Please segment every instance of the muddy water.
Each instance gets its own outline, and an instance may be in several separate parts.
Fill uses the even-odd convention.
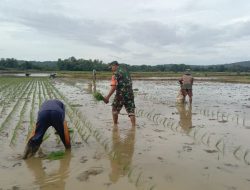
[[[129,120],[124,109],[120,112],[118,129],[112,126],[111,103],[107,104],[95,101],[91,94],[95,87],[86,80],[71,80],[67,79],[57,80],[51,82],[61,94],[68,112],[76,112],[75,116],[67,115],[66,117],[74,132],[72,136],[72,151],[66,153],[63,159],[50,161],[44,156],[53,151],[64,150],[63,146],[55,135],[53,129],[49,130],[50,137],[43,143],[40,151],[35,158],[25,161],[21,160],[20,156],[24,147],[26,129],[17,137],[19,143],[10,147],[5,133],[1,133],[0,178],[0,188],[5,189],[145,189],[213,189],[224,190],[235,189],[248,190],[250,185],[250,142],[249,138],[250,128],[250,84],[239,84],[203,82],[195,82],[193,106],[176,104],[176,98],[179,88],[177,82],[169,81],[134,81],[135,95],[137,122],[136,128],[132,128]],[[95,89],[105,94],[109,92],[109,81],[97,81]],[[81,126],[89,128],[86,132],[91,136],[85,142],[81,136],[81,130],[77,130],[78,122]]]

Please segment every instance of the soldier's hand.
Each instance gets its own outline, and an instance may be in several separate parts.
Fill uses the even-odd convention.
[[[106,97],[105,96],[103,100],[106,104],[109,103],[109,99]]]

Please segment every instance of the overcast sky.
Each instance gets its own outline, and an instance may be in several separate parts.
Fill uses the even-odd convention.
[[[0,0],[0,58],[11,58],[42,61],[49,60],[65,59],[72,56],[85,59],[99,59],[106,63],[115,60],[132,65],[152,65],[176,63],[174,64],[204,65],[219,64],[250,60],[250,0],[244,0],[87,0]]]

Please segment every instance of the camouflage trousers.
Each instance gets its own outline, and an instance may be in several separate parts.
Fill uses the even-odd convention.
[[[133,92],[131,93],[132,92],[128,93],[130,92],[126,93],[116,93],[114,100],[112,104],[112,111],[113,113],[117,113],[119,114],[121,109],[122,109],[123,105],[124,106],[128,114],[128,116],[134,116],[135,114],[135,109],[134,96]]]

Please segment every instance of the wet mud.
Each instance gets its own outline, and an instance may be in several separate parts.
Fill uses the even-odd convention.
[[[95,86],[89,80],[79,79],[56,79],[52,80],[31,78],[17,81],[16,79],[5,79],[0,84],[1,88],[0,111],[0,189],[59,189],[152,189],[173,189],[177,190],[202,189],[228,190],[233,189],[248,190],[250,185],[250,142],[249,138],[250,130],[250,85],[199,81],[195,83],[193,91],[193,105],[176,103],[179,87],[177,82],[173,81],[142,80],[134,81],[137,126],[133,128],[124,108],[120,113],[118,127],[112,125],[111,103],[107,104],[95,100],[92,94],[96,90],[106,95],[110,88],[108,80],[96,81]],[[53,151],[65,150],[52,127],[48,130],[41,148],[35,157],[25,161],[21,159],[25,144],[35,123],[39,106],[44,100],[51,98],[61,99],[66,105],[66,117],[69,127],[73,129],[71,135],[72,149],[59,160],[49,160],[45,158]]]

